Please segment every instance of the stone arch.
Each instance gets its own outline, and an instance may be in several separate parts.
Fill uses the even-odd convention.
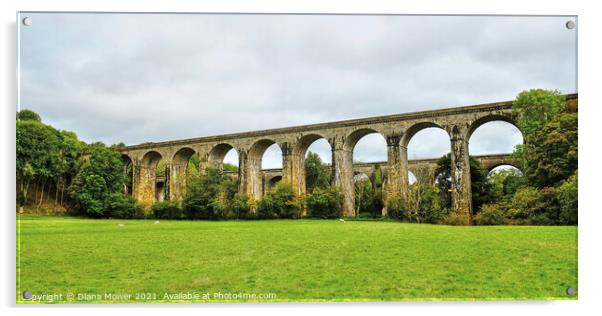
[[[491,114],[483,116],[477,119],[470,124],[466,136],[466,140],[469,141],[473,133],[481,126],[487,123],[496,121],[500,121],[508,123],[514,125],[520,132],[520,128],[516,124],[516,123],[512,117],[512,114],[508,113],[508,114],[503,113],[501,114]],[[522,136],[522,130],[521,133]]]
[[[386,139],[385,135],[379,131],[375,129],[371,128],[362,128],[358,129],[353,131],[354,132],[349,133],[345,140],[345,149],[352,153],[356,146],[359,141],[364,137],[371,134],[378,134],[384,139]]]
[[[524,136],[522,132],[515,123],[509,116],[499,115],[487,115],[473,122],[469,127],[467,134],[468,151],[472,155],[488,155],[506,153],[510,153],[514,151],[514,146],[520,144],[524,144]],[[504,139],[496,139],[491,135],[494,129],[496,135],[504,135]],[[519,140],[517,135],[521,135]],[[489,128],[489,133],[486,132]]]
[[[344,165],[352,171],[356,158],[355,150],[358,144],[365,136],[373,134],[379,135],[383,142],[383,154],[386,158],[388,154],[387,139],[386,135],[377,129],[369,127],[365,127],[354,130],[345,137],[344,146],[345,158]],[[345,193],[349,195],[345,197],[348,209],[347,212],[352,211],[356,217],[358,214],[359,210],[356,204],[354,191],[355,189],[355,176],[354,172],[350,172],[341,175],[342,179],[342,188]],[[368,175],[371,185],[375,184],[374,178]],[[385,194],[383,194],[383,203],[384,205]],[[374,169],[370,174],[374,175]]]
[[[278,143],[276,141],[269,139],[260,139],[253,143],[250,148],[247,155],[248,163],[248,177],[247,194],[252,197],[258,200],[262,197],[262,179],[261,175],[263,155],[268,147]]]
[[[232,145],[228,143],[219,143],[212,148],[209,153],[208,162],[209,160],[210,167],[219,169],[223,169],[224,159],[229,152],[233,149],[235,150],[240,159],[240,154],[238,150]],[[237,167],[240,168],[240,160]]]
[[[124,153],[121,154],[121,159],[123,163],[124,181],[124,193],[127,195],[133,195],[134,181],[133,159],[128,155]]]
[[[178,200],[182,198],[186,185],[186,172],[190,159],[193,155],[197,153],[195,150],[189,147],[182,147],[173,155],[172,159],[169,185],[171,186],[170,191],[173,199]]]
[[[486,166],[488,173],[489,174],[497,168],[503,166],[509,166],[514,168],[523,173],[522,166],[521,166],[514,161],[505,161],[503,162],[497,162]]]
[[[400,145],[405,148],[407,148],[412,138],[419,132],[425,129],[430,128],[438,128],[443,130],[447,132],[445,128],[438,124],[434,122],[429,121],[425,121],[423,122],[419,122],[412,125],[406,130],[402,137]],[[448,135],[449,137],[449,132]]]
[[[298,195],[304,195],[307,191],[306,183],[305,162],[306,154],[310,146],[320,139],[328,140],[328,138],[318,133],[313,133],[307,135],[301,136],[294,145],[292,149],[292,181],[293,191]],[[332,151],[332,145],[329,141],[328,143]],[[330,164],[333,165],[332,161],[333,157],[331,156]]]
[[[145,203],[150,204],[156,201],[164,199],[167,194],[165,194],[165,187],[164,180],[158,181],[156,172],[157,166],[162,159],[163,161],[163,156],[158,151],[150,150],[144,154],[141,160],[139,180],[138,199]],[[158,185],[159,182],[163,184]]]
[[[264,194],[274,191],[278,183],[279,183],[282,181],[282,177],[281,175],[277,175],[270,178],[266,179]]]
[[[425,121],[423,122],[419,122],[410,126],[404,134],[401,141],[401,146],[405,149],[404,153],[407,154],[405,158],[407,162],[408,157],[407,157],[411,141],[419,133],[428,129],[434,128],[443,131],[446,136],[448,154],[451,150],[451,144],[450,135],[447,129],[435,122],[429,121]],[[412,172],[416,181],[413,183],[419,183],[430,184],[437,175],[432,175],[428,167],[418,165],[408,169]],[[412,184],[408,174],[408,185]],[[440,158],[438,157],[419,157],[422,158]]]

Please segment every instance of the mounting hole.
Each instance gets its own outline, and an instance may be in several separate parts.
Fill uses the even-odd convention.
[[[574,21],[570,20],[566,22],[565,25],[567,29],[574,29],[576,25]]]
[[[29,291],[24,291],[22,294],[23,299],[24,299],[28,300],[32,298],[32,293]]]
[[[23,25],[27,26],[31,26],[33,23],[33,21],[31,17],[24,17],[22,21]]]
[[[573,296],[575,293],[575,289],[572,287],[568,287],[566,290],[566,294],[569,296]]]

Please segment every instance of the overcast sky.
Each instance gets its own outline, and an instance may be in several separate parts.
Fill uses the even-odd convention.
[[[161,141],[418,111],[514,99],[520,91],[533,88],[557,89],[564,93],[576,93],[576,30],[564,27],[569,17],[374,16],[139,14],[67,14],[33,13],[21,15],[32,17],[32,26],[20,26],[20,107],[37,111],[45,122],[58,128],[74,131],[86,142],[102,141],[108,144],[123,142],[129,145],[152,141]],[[480,127],[470,140],[470,154],[505,153],[523,141],[520,133],[510,124],[495,122]],[[416,135],[409,147],[409,159],[434,158],[449,152],[449,139],[441,129],[427,129]],[[386,143],[379,135],[368,135],[355,148],[354,159],[364,161],[386,160]],[[280,151],[274,147],[264,154],[264,167],[280,167]],[[318,141],[310,148],[329,162],[330,150],[326,141]],[[235,153],[229,153],[227,160],[235,160]]]

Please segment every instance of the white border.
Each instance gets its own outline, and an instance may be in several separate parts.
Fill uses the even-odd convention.
[[[602,12],[595,9],[595,1],[568,0],[535,2],[522,0],[488,1],[442,1],[426,0],[407,3],[397,1],[375,0],[368,1],[346,0],[318,1],[314,0],[298,1],[201,1],[171,0],[167,1],[133,0],[77,1],[5,0],[0,2],[2,25],[2,56],[3,74],[0,78],[3,101],[1,130],[3,143],[0,166],[3,179],[0,183],[0,199],[4,206],[1,211],[2,261],[2,282],[0,298],[4,312],[30,314],[42,312],[46,315],[104,314],[108,312],[131,313],[133,308],[145,308],[144,313],[165,314],[167,308],[177,308],[177,313],[248,313],[262,315],[325,313],[332,313],[335,308],[345,313],[411,314],[482,315],[548,314],[552,315],[591,314],[596,310],[600,311],[599,283],[602,269],[600,239],[601,241],[602,210],[599,206],[600,169],[595,167],[601,157],[599,130],[602,100],[599,96],[600,84],[595,79],[601,70],[599,59],[602,54],[600,46]],[[579,69],[580,128],[579,133],[580,162],[579,279],[579,301],[513,302],[372,303],[344,303],[300,304],[296,303],[252,304],[141,305],[115,306],[84,306],[80,308],[59,307],[15,306],[15,217],[14,212],[15,180],[15,130],[14,115],[16,108],[16,11],[114,11],[157,12],[227,12],[270,13],[380,13],[413,14],[523,14],[578,15],[579,49],[578,53]]]

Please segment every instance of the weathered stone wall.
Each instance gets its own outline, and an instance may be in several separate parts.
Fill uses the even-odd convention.
[[[132,161],[134,173],[133,194],[138,200],[150,205],[156,197],[156,181],[155,168],[160,159],[164,160],[166,166],[164,192],[165,199],[180,199],[185,185],[185,178],[183,174],[190,156],[195,153],[199,154],[201,171],[210,167],[220,167],[227,152],[233,148],[239,153],[239,191],[260,200],[266,189],[261,166],[262,155],[271,144],[278,144],[283,154],[281,181],[291,184],[296,195],[305,194],[304,160],[307,149],[314,141],[323,138],[330,143],[332,151],[332,184],[340,188],[344,196],[343,215],[352,216],[354,211],[353,176],[353,149],[359,139],[368,134],[375,133],[382,135],[387,142],[387,173],[384,184],[386,199],[395,196],[406,196],[408,188],[408,170],[407,146],[412,137],[423,128],[436,127],[445,130],[450,137],[452,168],[452,206],[466,224],[470,224],[472,213],[470,183],[470,173],[468,143],[473,132],[484,123],[497,120],[513,123],[511,101],[404,114],[375,117],[267,130],[136,145],[126,147],[120,151]],[[432,177],[432,169],[424,167],[415,169],[421,179]],[[567,99],[570,104],[576,103],[577,95],[568,95]]]

